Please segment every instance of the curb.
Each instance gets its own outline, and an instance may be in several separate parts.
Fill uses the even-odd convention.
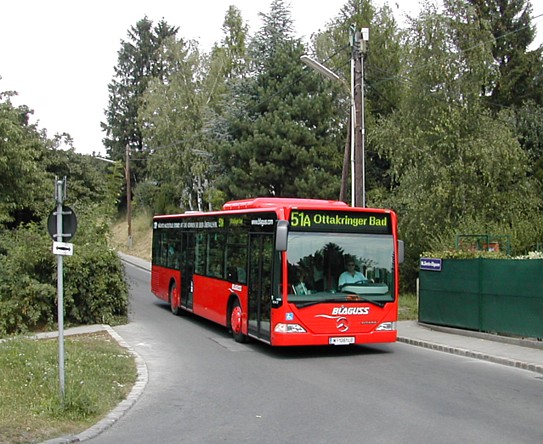
[[[543,342],[533,338],[509,336],[499,334],[483,332],[439,325],[420,322],[417,322],[419,326],[434,331],[457,335],[458,336],[463,336],[482,339],[507,344],[543,350]]]
[[[94,425],[77,435],[54,438],[43,442],[42,444],[60,444],[81,442],[95,437],[109,428],[119,420],[137,401],[143,392],[148,380],[148,370],[146,364],[139,354],[136,353],[113,328],[108,325],[101,325],[99,330],[104,330],[108,332],[111,337],[116,340],[118,344],[127,350],[134,356],[137,370],[137,379],[131,391],[125,400],[121,401],[116,407],[101,420]]]
[[[470,350],[457,347],[453,347],[421,340],[398,336],[397,341],[400,342],[429,349],[477,359],[512,367],[532,371],[543,375],[543,365],[534,364],[504,357],[491,355],[480,352],[475,352]]]
[[[150,272],[151,270],[151,263],[148,261],[132,256],[126,254],[121,252],[117,252],[118,256],[120,257],[121,261],[129,264],[142,270]]]

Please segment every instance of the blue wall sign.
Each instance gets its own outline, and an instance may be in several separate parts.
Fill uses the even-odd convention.
[[[420,261],[420,270],[433,271],[441,271],[442,269],[442,261],[441,259],[433,258],[421,258]]]

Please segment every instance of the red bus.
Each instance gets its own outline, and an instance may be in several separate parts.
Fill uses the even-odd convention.
[[[221,211],[155,216],[153,221],[152,271],[151,290],[159,298],[169,303],[172,313],[177,315],[189,312],[228,327],[236,341],[243,342],[250,337],[274,346],[359,344],[396,341],[397,329],[399,264],[403,257],[403,243],[397,240],[397,221],[395,213],[391,210],[348,207],[344,202],[310,199],[278,198],[256,198],[225,203]]]

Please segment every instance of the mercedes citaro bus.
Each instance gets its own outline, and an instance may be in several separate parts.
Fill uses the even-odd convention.
[[[256,198],[227,202],[220,211],[155,216],[153,221],[152,271],[151,288],[155,296],[169,303],[172,313],[178,315],[189,312],[223,325],[231,331],[234,339],[240,342],[253,338],[275,346],[316,345],[338,345],[392,342],[397,338],[399,264],[403,257],[403,243],[397,239],[397,220],[394,212],[386,209],[353,208],[343,202],[311,199],[277,198]]]

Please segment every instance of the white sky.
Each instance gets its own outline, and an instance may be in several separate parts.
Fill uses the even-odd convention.
[[[104,111],[108,103],[107,85],[111,82],[121,40],[127,40],[127,30],[146,15],[155,23],[164,18],[169,25],[180,27],[177,35],[187,39],[197,39],[202,49],[206,51],[223,36],[221,29],[228,6],[232,4],[238,7],[252,34],[261,27],[259,12],[268,13],[271,0],[96,0],[85,2],[74,0],[3,0],[1,9],[0,40],[0,91],[15,90],[20,95],[12,101],[17,105],[25,104],[34,111],[34,121],[52,137],[56,133],[68,132],[73,138],[76,151],[83,153],[105,153],[101,142],[104,135],[100,128],[100,122],[105,120]],[[328,21],[337,15],[347,0],[290,0],[295,29],[298,35],[307,39],[313,33],[323,28]],[[397,11],[399,21],[406,12],[417,14],[419,0],[388,0],[389,4]],[[543,16],[533,21],[538,25],[537,43],[543,42]],[[543,14],[543,1],[533,0],[533,17]],[[376,0],[374,4],[381,4],[385,1]]]

